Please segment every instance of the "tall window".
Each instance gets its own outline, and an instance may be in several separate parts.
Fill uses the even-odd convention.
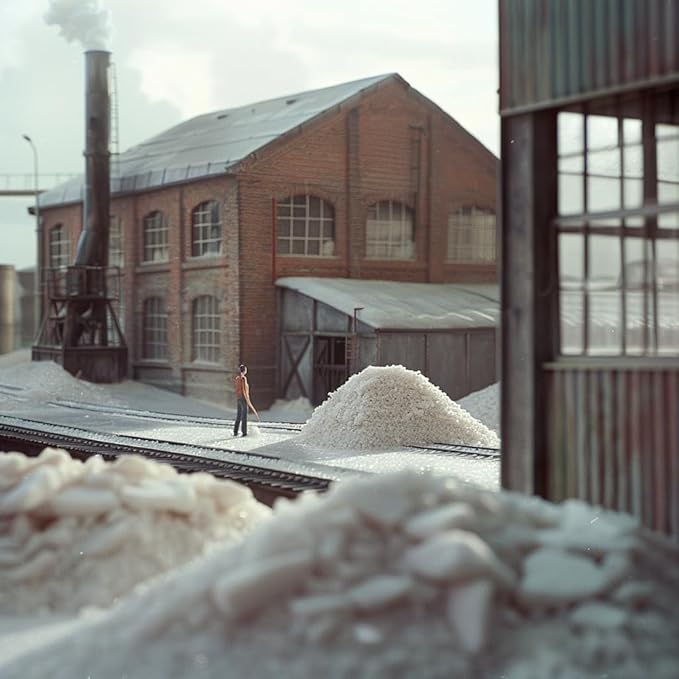
[[[164,214],[159,211],[152,211],[143,218],[143,245],[142,262],[167,262],[169,258],[168,243],[168,225]]]
[[[281,255],[334,256],[335,236],[334,209],[332,205],[318,197],[309,195],[298,195],[293,197],[289,197],[277,203],[277,253]]]
[[[123,267],[124,261],[123,254],[122,231],[120,217],[111,215],[110,219],[109,236],[109,266],[114,267]]]
[[[215,201],[206,201],[195,207],[192,212],[192,256],[197,257],[213,255],[219,255],[222,250],[222,228],[219,204]]]
[[[68,266],[70,259],[70,243],[63,224],[57,224],[50,229],[49,234],[49,266],[53,268]]]
[[[496,261],[496,221],[493,210],[471,206],[463,206],[450,213],[448,220],[448,237],[447,260],[451,262],[472,263],[490,263]]]
[[[576,110],[558,113],[558,215],[553,224],[558,237],[559,299],[561,325],[560,352],[566,355],[627,355],[650,356],[679,354],[679,91],[674,91],[590,102]]]
[[[414,244],[414,221],[413,212],[409,207],[402,203],[394,201],[381,201],[368,207],[366,230],[366,257],[374,259],[406,260],[414,258],[415,249]]]
[[[220,358],[221,326],[218,301],[216,297],[205,295],[197,298],[193,301],[192,312],[192,360],[203,361],[217,363]]]
[[[142,358],[156,360],[165,360],[167,357],[167,315],[164,300],[159,297],[152,297],[144,301],[143,307]]]

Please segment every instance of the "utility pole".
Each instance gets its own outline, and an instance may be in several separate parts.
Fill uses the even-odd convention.
[[[34,276],[34,337],[39,333],[42,317],[42,282],[41,277],[42,255],[42,245],[41,222],[39,202],[38,165],[38,155],[36,147],[30,136],[23,134],[23,139],[27,141],[31,147],[33,153],[34,167],[34,182],[35,204],[36,230],[37,247],[36,258],[36,264]]]

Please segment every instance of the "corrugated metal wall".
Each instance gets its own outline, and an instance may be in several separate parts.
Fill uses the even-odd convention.
[[[550,427],[548,439],[547,486],[550,500],[557,502],[569,497],[578,497],[591,503],[634,514],[651,529],[668,533],[679,541],[679,393],[679,366],[675,360],[674,365],[649,363],[644,367],[629,362],[610,367],[581,365],[576,367],[558,364],[547,367],[547,395]]]
[[[596,93],[627,88],[651,80],[679,80],[679,0],[499,0],[500,24],[500,109],[504,115],[516,110],[553,106],[570,98],[585,98]]]

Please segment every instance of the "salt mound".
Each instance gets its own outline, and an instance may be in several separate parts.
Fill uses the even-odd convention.
[[[383,367],[371,366],[352,376],[320,405],[302,428],[299,438],[300,442],[329,447],[350,448],[380,448],[433,443],[444,443],[491,447],[499,447],[499,440],[496,434],[474,418],[419,372],[409,370],[400,365]]]
[[[19,395],[34,401],[45,401],[57,398],[64,400],[78,401],[103,405],[123,405],[110,396],[106,389],[98,385],[77,379],[56,363],[51,361],[30,362],[20,363],[0,370],[0,383],[12,386],[22,387],[23,391]]]
[[[271,512],[255,500],[249,488],[205,474],[179,475],[171,466],[150,461],[138,456],[126,455],[109,464],[97,455],[84,463],[71,458],[64,450],[46,449],[36,458],[17,453],[0,453],[0,613],[11,614],[45,611],[73,611],[88,605],[107,606],[143,580],[176,567],[201,554],[213,541],[235,541],[256,522]]]
[[[458,404],[493,431],[500,432],[500,383],[495,383],[485,388],[469,394],[458,401]]]
[[[675,678],[679,654],[677,546],[640,528],[634,519],[571,500],[559,507],[535,498],[479,490],[452,479],[404,472],[342,482],[323,497],[309,496],[276,505],[272,519],[259,524],[240,545],[216,551],[125,602],[103,622],[78,631],[77,637],[29,655],[2,669],[3,679],[24,679],[27,666],[32,668],[32,679],[93,676],[161,679],[243,677],[410,677],[464,679],[471,677],[580,678],[607,676],[629,679],[645,676]]]

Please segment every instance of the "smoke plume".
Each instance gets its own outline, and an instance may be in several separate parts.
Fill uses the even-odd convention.
[[[98,0],[50,0],[50,6],[45,15],[45,20],[48,25],[57,25],[60,29],[60,34],[69,42],[78,41],[86,50],[95,49],[107,49],[110,41],[110,12],[102,8]]]

